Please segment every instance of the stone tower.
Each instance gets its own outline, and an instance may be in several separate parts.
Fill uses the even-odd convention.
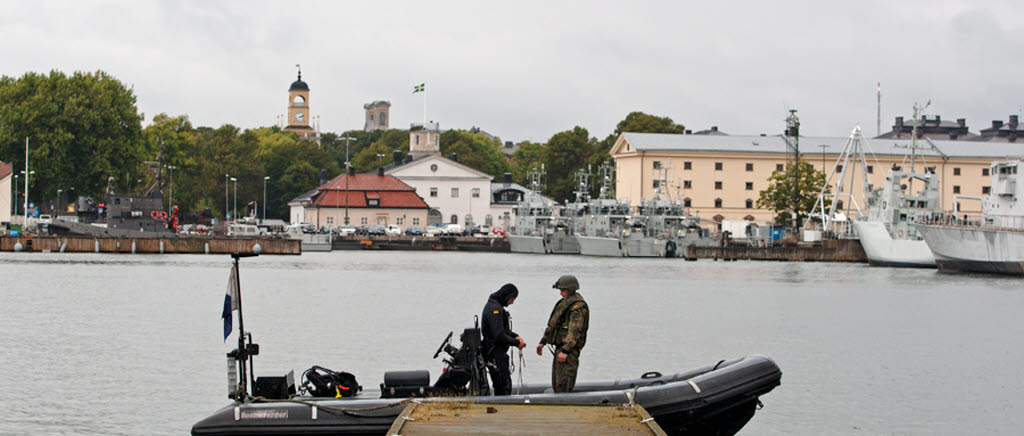
[[[430,122],[425,125],[421,124],[412,124],[410,128],[410,154],[414,159],[427,155],[440,153],[439,146],[439,138],[440,136],[439,123]]]
[[[389,109],[391,105],[389,101],[375,101],[371,103],[364,104],[364,108],[366,116],[366,120],[364,126],[364,131],[371,131],[381,129],[386,131],[389,127]]]
[[[310,126],[309,101],[309,86],[301,79],[301,70],[299,70],[297,80],[290,85],[289,92],[288,121],[284,131],[293,131],[304,137],[309,137],[313,135],[313,130]]]

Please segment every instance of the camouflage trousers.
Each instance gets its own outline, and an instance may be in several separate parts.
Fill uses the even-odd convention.
[[[552,384],[554,392],[558,393],[567,392],[571,392],[574,388],[577,376],[579,365],[579,351],[574,351],[567,354],[566,362],[559,362],[557,357],[558,353],[555,353],[552,366]]]

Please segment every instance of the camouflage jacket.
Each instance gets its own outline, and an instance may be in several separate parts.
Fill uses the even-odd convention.
[[[589,324],[589,308],[580,293],[576,292],[561,299],[554,307],[551,314],[541,342],[543,344],[551,344],[558,347],[558,352],[568,353],[572,351],[579,352],[585,346]]]

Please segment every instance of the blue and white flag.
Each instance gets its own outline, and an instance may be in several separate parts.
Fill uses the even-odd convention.
[[[223,306],[222,317],[224,324],[224,340],[226,341],[232,330],[232,325],[233,311],[238,310],[239,292],[237,282],[237,264],[233,264],[232,266]]]

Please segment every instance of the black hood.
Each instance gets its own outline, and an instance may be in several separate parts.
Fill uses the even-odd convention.
[[[507,306],[510,299],[518,296],[518,290],[515,285],[509,283],[504,285],[497,291],[491,294],[489,298],[494,300],[503,306]]]

